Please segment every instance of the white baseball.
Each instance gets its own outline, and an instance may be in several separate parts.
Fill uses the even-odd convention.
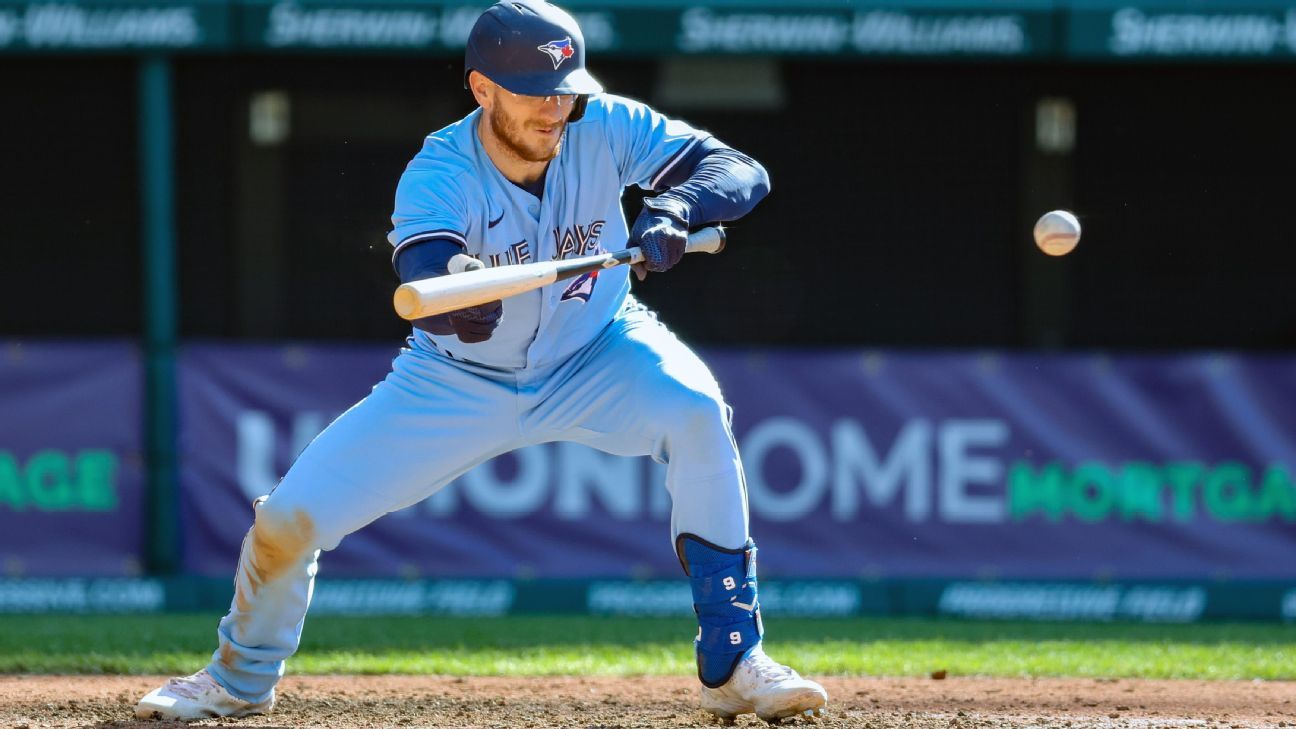
[[[1052,256],[1066,255],[1074,249],[1078,243],[1081,235],[1081,225],[1073,213],[1063,210],[1054,210],[1043,215],[1034,226],[1034,239],[1038,247],[1045,253]]]

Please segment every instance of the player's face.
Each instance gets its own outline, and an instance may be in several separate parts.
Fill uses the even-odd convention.
[[[560,150],[563,130],[574,105],[575,95],[559,95],[542,97],[518,95],[496,85],[494,92],[494,102],[486,112],[493,132],[500,141],[522,160],[529,162],[546,162],[556,157]]]

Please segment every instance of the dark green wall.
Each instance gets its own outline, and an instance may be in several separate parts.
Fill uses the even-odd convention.
[[[751,217],[733,226],[730,250],[649,280],[641,293],[675,328],[697,343],[935,347],[1291,348],[1296,341],[1296,307],[1286,282],[1296,257],[1285,222],[1296,143],[1296,68],[1282,66],[950,65],[785,60],[779,63],[785,104],[765,111],[686,110],[663,105],[767,163],[775,192]],[[425,134],[470,110],[454,58],[195,57],[175,61],[181,337],[400,339],[405,329],[388,310],[393,284],[384,234],[395,180]],[[5,185],[0,282],[0,335],[99,336],[140,332],[140,241],[133,60],[29,58],[0,68],[6,102],[0,132]],[[1074,156],[1044,177],[1032,160],[1033,108],[1041,96],[1065,96],[1076,102],[1078,131]],[[1077,253],[1060,260],[1044,259],[1029,242],[1029,222],[1049,207],[1074,207],[1086,227]],[[291,136],[281,147],[257,147],[248,139],[248,99],[266,89],[286,90],[292,102]],[[653,101],[660,69],[656,62],[619,60],[594,63],[608,88]],[[104,288],[115,294],[87,308],[48,293],[56,283]]]

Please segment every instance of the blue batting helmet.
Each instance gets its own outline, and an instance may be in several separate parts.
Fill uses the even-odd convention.
[[[602,92],[602,85],[585,69],[585,42],[579,26],[569,13],[543,0],[502,0],[489,8],[478,18],[469,35],[465,53],[465,88],[471,71],[476,70],[507,90],[519,95],[542,96],[573,94],[581,96],[570,120],[575,121],[583,111],[586,94]]]

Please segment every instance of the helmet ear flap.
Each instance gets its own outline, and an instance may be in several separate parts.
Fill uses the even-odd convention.
[[[571,123],[579,121],[585,114],[589,96],[588,94],[582,94],[577,96],[573,106],[572,112],[568,116],[567,122]]]

